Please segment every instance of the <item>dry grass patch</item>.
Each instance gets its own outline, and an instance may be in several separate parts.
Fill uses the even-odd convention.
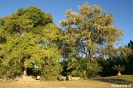
[[[133,76],[131,75],[129,76],[121,76],[105,77],[103,79],[103,77],[95,79],[85,80],[69,81],[46,81],[32,80],[28,81],[24,80],[18,81],[1,81],[0,84],[0,88],[114,88],[110,86],[113,84],[120,84],[116,82],[120,82],[121,84],[125,82],[126,83],[131,83],[132,85],[132,87],[129,88],[133,88],[133,79],[132,80]],[[124,88],[123,86],[122,88]]]
[[[1,82],[0,84],[0,88],[109,88],[110,86],[110,84],[108,83],[101,82],[90,80],[79,80],[77,81],[28,81],[30,82],[26,81],[20,81],[6,82]]]

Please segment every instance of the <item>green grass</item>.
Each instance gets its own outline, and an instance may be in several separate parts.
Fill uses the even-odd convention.
[[[121,76],[115,76],[107,77],[103,77],[92,79],[86,80],[70,81],[38,81],[40,80],[34,81],[25,81],[27,80],[19,81],[1,81],[0,84],[0,88],[114,88],[110,86],[113,84],[121,85],[124,84],[131,84],[132,87],[129,88],[133,88],[133,75],[123,75]],[[128,88],[126,87],[121,87],[124,88]],[[116,88],[118,88],[117,86]]]

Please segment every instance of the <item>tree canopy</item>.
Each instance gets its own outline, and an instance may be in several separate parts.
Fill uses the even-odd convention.
[[[72,11],[72,9],[66,11],[66,19],[61,21],[60,22],[61,25],[67,29],[64,31],[64,35],[63,37],[65,41],[64,40],[64,45],[71,47],[71,51],[74,52],[72,53],[77,55],[82,54],[79,56],[83,55],[87,58],[88,56],[91,57],[98,55],[105,55],[109,53],[110,52],[106,52],[108,49],[113,48],[115,43],[120,40],[121,36],[123,36],[123,31],[122,31],[114,26],[113,24],[114,22],[113,14],[109,14],[105,11],[103,11],[101,7],[96,5],[94,5],[94,8],[88,5],[88,3],[83,4],[85,5],[79,7],[79,12],[76,12]]]
[[[20,9],[15,13],[13,13],[9,16],[1,18],[0,19],[1,26],[0,27],[0,37],[1,43],[0,41],[1,47],[0,53],[1,61],[1,69],[2,71],[0,73],[2,77],[6,76],[7,77],[14,77],[23,73],[25,76],[26,74],[27,68],[30,68],[38,71],[40,71],[38,72],[46,78],[44,79],[51,80],[47,78],[48,76],[45,77],[46,73],[43,71],[46,71],[50,69],[52,70],[51,73],[50,78],[53,74],[54,75],[53,80],[56,79],[55,76],[59,75],[61,70],[61,65],[60,67],[59,61],[61,57],[58,51],[58,46],[56,43],[56,42],[61,36],[61,30],[53,23],[53,19],[51,15],[43,12],[42,10],[35,6],[30,6],[29,8],[23,9],[22,8]],[[46,70],[41,70],[41,69],[45,69]]]

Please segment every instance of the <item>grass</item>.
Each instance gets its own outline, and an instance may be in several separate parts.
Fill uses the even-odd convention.
[[[122,76],[118,76],[104,77],[93,79],[101,82],[105,82],[113,84],[119,84],[117,85],[122,84],[129,84],[133,83],[133,75],[120,75]]]
[[[25,80],[21,81],[1,81],[0,84],[0,88],[114,88],[110,85],[115,84],[119,85],[124,84],[131,84],[131,87],[129,88],[133,88],[133,75],[123,75],[121,76],[115,76],[107,77],[103,77],[92,79],[86,80],[70,81],[40,81],[38,80],[34,81],[36,80],[28,81]],[[128,88],[126,87],[121,87],[124,88]]]

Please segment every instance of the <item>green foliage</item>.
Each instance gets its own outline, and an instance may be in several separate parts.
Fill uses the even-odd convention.
[[[112,14],[108,14],[107,12],[102,10],[102,8],[96,5],[95,4],[94,8],[88,5],[88,3],[83,4],[85,5],[79,7],[79,13],[77,12],[72,11],[72,9],[66,11],[66,19],[60,21],[61,26],[66,28],[64,32],[63,40],[64,44],[65,47],[69,47],[72,53],[70,54],[74,54],[80,56],[86,56],[86,59],[88,56],[91,57],[95,55],[100,55],[105,56],[103,55],[108,55],[108,53],[104,53],[110,49],[114,48],[113,46],[117,40],[118,42],[123,34],[123,32],[119,29],[115,27],[114,27],[113,23],[114,23],[113,15]],[[112,52],[114,51],[110,51],[108,52]],[[113,56],[115,56],[114,54]]]
[[[117,67],[117,65],[113,65],[115,66],[111,68],[115,69],[113,70],[119,71],[120,71],[120,72],[125,70],[125,66],[120,66],[120,63]]]
[[[132,54],[132,49],[130,47],[120,46],[117,50],[119,53],[119,58],[120,56],[123,60],[124,59],[128,61],[128,56]]]
[[[16,13],[12,13],[8,18],[7,16],[5,20],[4,18],[2,19],[1,20],[1,24],[4,23],[4,29],[12,33],[14,32],[18,32],[29,31],[36,27],[37,26],[44,26],[49,23],[52,23],[53,18],[52,17],[50,14],[47,14],[42,11],[42,10],[35,6],[30,6],[29,8],[23,9],[24,8],[19,9]]]
[[[62,68],[60,64],[56,62],[51,62],[49,63],[43,66],[45,67],[41,69],[42,80],[57,80],[57,78],[62,71]]]
[[[117,28],[113,25],[115,21],[114,20],[113,14],[108,13],[101,8],[100,6],[94,5],[94,7],[89,6],[88,3],[86,3],[79,7],[79,12],[75,12],[71,9],[66,11],[66,17],[64,20],[60,21],[61,26],[65,28],[65,29],[63,32],[63,38],[62,36],[63,43],[62,41],[63,49],[63,54],[65,59],[68,59],[68,68],[71,72],[72,70],[71,74],[78,75],[80,74],[80,76],[85,74],[87,78],[88,76],[93,77],[93,73],[95,75],[99,72],[100,74],[101,69],[101,65],[103,67],[102,71],[109,73],[112,71],[112,67],[114,64],[113,62],[104,60],[99,61],[95,61],[95,63],[89,63],[88,59],[92,59],[94,57],[100,57],[104,58],[105,57],[109,59],[118,58],[120,54],[118,53],[122,51],[120,51],[114,47],[114,45],[116,42],[121,40],[121,36],[123,36],[123,31],[122,31],[118,28]],[[80,57],[86,59],[85,61],[78,59],[75,57]],[[126,52],[124,56],[127,57],[128,55]],[[97,62],[101,64],[100,65],[100,67],[97,63]],[[71,58],[69,57],[74,56]],[[131,51],[128,49],[127,49],[127,50]]]
[[[88,60],[84,58],[78,58],[70,57],[68,60],[68,66],[67,70],[71,72],[69,74],[73,76],[78,76],[85,79],[88,78],[94,77],[98,76],[98,72],[101,72],[101,68],[102,70],[101,66],[97,65],[99,64],[95,62],[93,63],[88,63]]]
[[[17,76],[22,74],[22,65],[20,61],[16,59],[17,60],[13,60],[8,63],[8,66],[1,63],[0,64],[0,78],[4,78],[8,79],[15,78]],[[4,64],[4,61],[3,62]]]
[[[118,58],[123,60],[126,59],[128,64],[130,60],[132,63],[132,42],[126,47],[122,46],[115,50],[114,46],[115,42],[119,41],[122,35],[123,37],[123,32],[117,28],[113,24],[114,22],[113,15],[106,12],[102,10],[102,8],[96,5],[93,8],[86,3],[84,5],[79,7],[80,12],[79,13],[72,11],[72,9],[66,11],[66,19],[61,21],[60,22],[61,26],[66,28],[63,30],[59,29],[53,22],[53,19],[51,15],[43,12],[42,10],[35,6],[31,6],[25,9],[21,8],[16,12],[11,14],[10,16],[0,18],[0,78],[13,78],[24,73],[25,69],[33,69],[37,76],[41,74],[42,80],[56,80],[63,70],[60,62],[61,56],[67,61],[66,72],[73,76],[79,76],[85,79],[88,78],[97,76],[99,72],[101,72],[103,66],[103,70],[109,70],[114,64],[113,62],[103,59],[99,59],[96,61],[89,62],[89,60],[95,56],[99,55],[101,57],[107,56],[110,58]],[[119,65],[117,66],[115,65],[114,69],[118,71],[123,71],[125,67]],[[106,68],[104,67],[109,66]]]
[[[129,43],[128,42],[128,47],[130,47],[133,51],[133,41],[131,39]]]
[[[22,8],[20,9],[16,12],[7,17],[0,18],[0,75],[1,77],[0,78],[15,78],[16,76],[24,74],[27,68],[39,73],[41,73],[37,75],[41,75],[44,80],[55,80],[57,76],[61,73],[62,69],[61,64],[60,66],[59,60],[61,57],[58,51],[58,46],[56,42],[59,40],[60,40],[61,34],[61,30],[53,23],[53,19],[51,15],[49,14],[44,13],[42,10],[35,6],[31,6],[28,8],[24,9]],[[48,76],[46,75],[49,73],[52,73]]]
[[[122,72],[125,74],[133,74],[133,63],[132,65],[133,61],[133,43],[130,39],[130,41],[127,46],[122,46],[118,48],[119,52],[119,59],[122,59],[123,64],[121,65],[125,65],[125,70]]]
[[[38,60],[41,61],[41,59],[43,56],[41,49],[41,47],[40,47],[34,43],[34,42],[30,34],[25,34],[25,36],[21,37],[17,34],[13,36],[8,37],[10,36],[8,36],[7,41],[5,44],[4,43],[0,52],[1,56],[3,60],[2,62],[3,66],[4,66],[8,67],[6,68],[11,67],[13,66],[12,65],[17,65],[12,67],[14,67],[14,68],[11,68],[11,71],[15,71],[15,68],[16,68],[16,72],[18,69],[18,71],[20,70],[22,74],[23,68],[27,68],[27,67],[31,68],[32,67],[32,63],[34,60]],[[21,73],[19,73],[14,73],[14,75],[17,75]],[[7,69],[2,69],[6,71]],[[20,67],[19,70],[17,67]],[[19,61],[18,63],[15,61]],[[9,71],[10,73],[10,70],[8,70]],[[6,73],[5,75],[7,75]],[[12,73],[13,75],[13,72]]]
[[[58,51],[57,53],[58,50],[54,48],[50,48],[45,51],[46,57],[45,56],[44,61],[46,62],[42,63],[42,67],[40,73],[41,71],[42,80],[57,80],[58,75],[62,72],[62,68],[60,63],[60,59],[61,57],[59,53]]]

